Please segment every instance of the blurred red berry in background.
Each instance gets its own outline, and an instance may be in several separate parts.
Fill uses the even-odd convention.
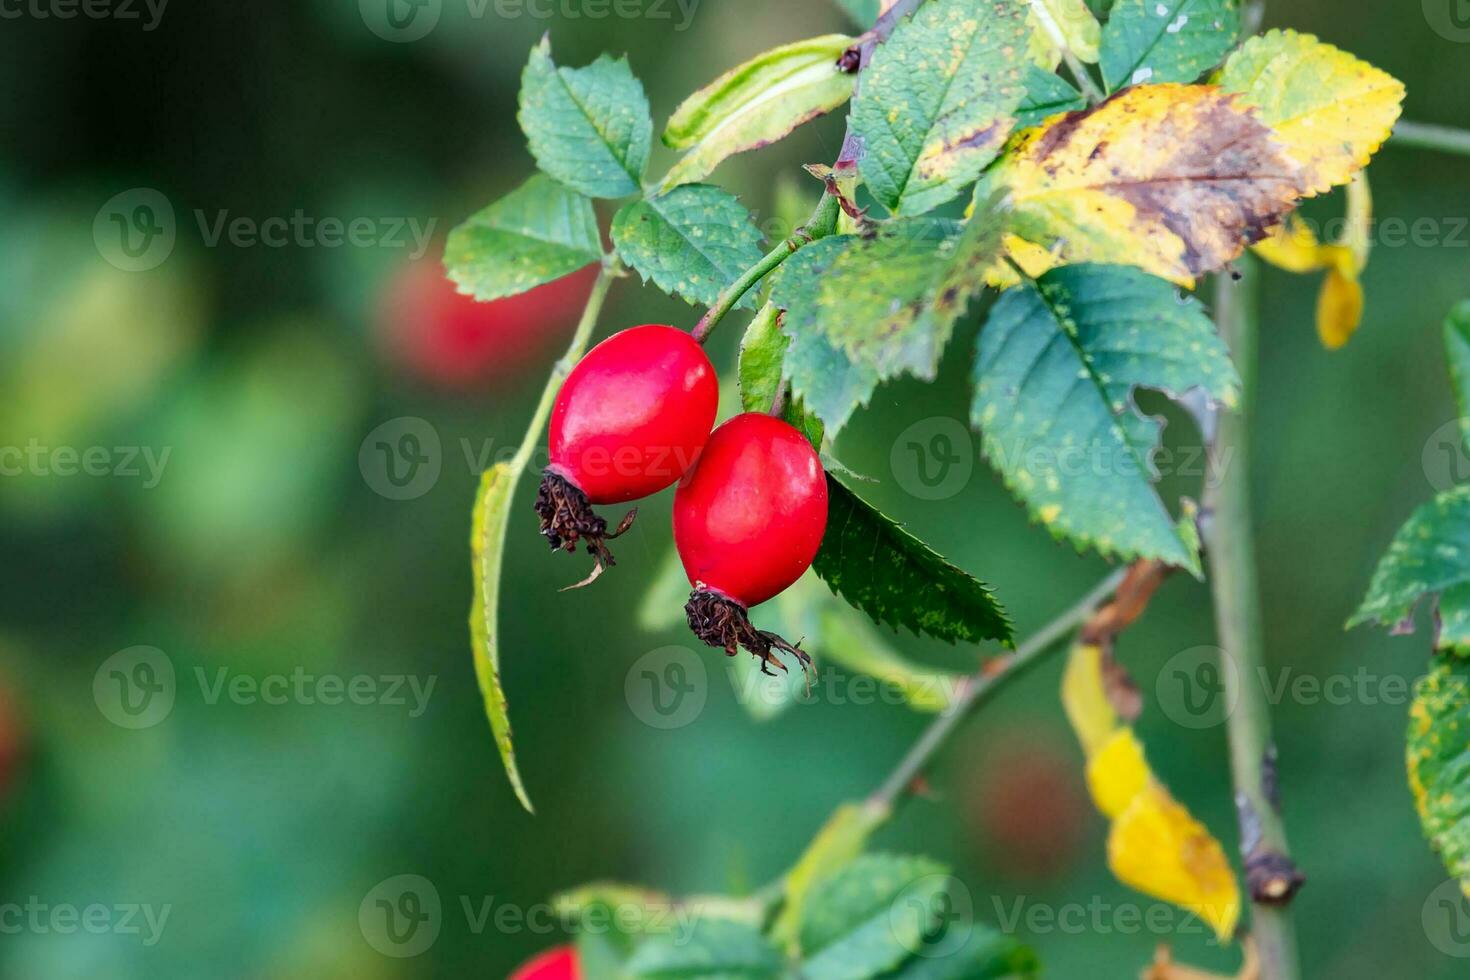
[[[511,975],[510,980],[578,980],[579,972],[576,950],[573,946],[568,945],[555,948],[540,955],[529,961]]]
[[[446,275],[437,251],[399,267],[387,286],[381,307],[380,344],[391,364],[436,387],[462,389],[482,384],[503,385],[512,382],[533,366],[540,370],[539,360],[568,340],[579,318],[598,271],[594,265],[522,294],[491,302],[480,302],[460,293]]]
[[[1006,875],[1043,880],[1065,872],[1079,856],[1091,817],[1080,759],[1044,732],[1033,731],[1023,738],[1009,738],[1002,743],[987,743],[981,757],[964,766],[972,775],[963,786],[964,806],[975,849],[990,858]]]

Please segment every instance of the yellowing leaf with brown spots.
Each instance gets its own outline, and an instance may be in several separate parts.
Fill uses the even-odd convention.
[[[1288,30],[1274,30],[1248,41],[1228,59],[1219,77],[1220,85],[1257,110],[1258,118],[1275,133],[1287,156],[1303,170],[1305,195],[1312,196],[1349,181],[1353,174],[1362,169],[1390,134],[1399,117],[1405,92],[1403,84],[1388,74],[1311,35]]]
[[[1062,263],[1102,262],[1131,264],[1180,284],[1191,284],[1196,276],[1219,269],[1281,222],[1302,195],[1299,168],[1274,144],[1271,132],[1232,96],[1213,86],[1166,84],[1129,88],[1095,108],[1056,117],[1020,136],[991,179],[1011,192],[1015,212],[1011,231],[1034,245],[1057,249]]]

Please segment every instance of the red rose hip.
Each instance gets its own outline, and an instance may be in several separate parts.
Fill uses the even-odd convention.
[[[743,645],[763,661],[763,669],[780,664],[771,653],[772,646],[794,654],[806,664],[806,655],[775,635],[753,629],[745,611],[777,595],[794,583],[810,566],[820,548],[826,525],[828,502],[826,479],[818,454],[798,430],[776,417],[747,413],[729,420],[711,435],[695,468],[688,474],[676,492],[674,510],[675,541],[687,575],[695,591],[686,609],[692,630],[703,640],[732,654]]]
[[[542,531],[552,548],[574,552],[580,539],[597,561],[588,583],[614,562],[605,542],[625,532],[636,514],[634,510],[610,533],[606,521],[591,510],[592,504],[613,504],[642,498],[672,485],[692,465],[709,436],[717,411],[719,394],[716,373],[701,346],[689,334],[667,325],[643,325],[618,333],[592,349],[571,372],[557,395],[551,415],[549,441],[550,459],[536,503]]]
[[[523,965],[511,975],[510,980],[579,980],[580,975],[577,953],[573,946],[567,945],[552,949],[534,958]]]

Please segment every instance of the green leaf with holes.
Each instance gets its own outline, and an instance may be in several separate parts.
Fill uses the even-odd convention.
[[[857,76],[837,70],[837,62],[854,40],[846,35],[827,35],[772,49],[728,72],[688,98],[671,117],[663,136],[666,146],[686,151],[660,185],[666,188],[703,179],[729,156],[770,145],[784,138],[800,126],[845,104],[851,96]]]
[[[979,642],[992,639],[1009,645],[1013,626],[989,587],[950,563],[828,473],[829,513],[826,533],[813,567],[834,592],[878,623],[950,641]]]
[[[784,966],[781,956],[753,925],[697,914],[689,928],[650,937],[636,951],[624,967],[625,977],[650,980],[773,980],[782,975]]]
[[[499,630],[498,617],[502,567],[508,514],[515,486],[523,470],[510,463],[500,463],[483,473],[473,512],[471,545],[474,592],[470,620],[474,666],[485,709],[505,770],[518,799],[528,812],[535,812],[520,776],[513,746],[507,703],[499,673]]]
[[[1015,495],[1056,535],[1109,556],[1158,558],[1199,575],[1199,565],[1156,491],[1152,456],[1159,444],[1160,423],[1139,413],[1131,400],[1135,388],[1151,388],[1176,396],[1198,388],[1214,402],[1232,409],[1239,398],[1239,380],[1226,349],[1201,305],[1164,281],[1124,266],[1081,265],[1062,267],[1001,296],[978,340],[972,421],[984,434],[983,452]]]
[[[928,0],[875,51],[851,108],[850,125],[853,136],[863,142],[865,152],[859,164],[864,181],[877,200],[897,215],[921,215],[957,197],[996,156],[1015,124],[1013,113],[1024,97],[1023,69],[1030,28],[1024,6],[1011,0]]]
[[[588,66],[576,69],[559,67],[553,62],[548,36],[533,49],[523,73],[518,119],[540,169],[568,187],[591,197],[616,198],[638,194],[650,152],[653,126],[646,94],[625,60],[603,56]]]
[[[922,948],[926,938],[939,924],[947,891],[956,884],[945,867],[928,859],[886,854],[862,855],[813,887],[806,903],[798,940],[803,956],[801,975],[805,980],[852,980],[879,976],[903,963]]]
[[[1134,84],[1194,81],[1221,62],[1237,42],[1241,31],[1237,0],[1117,0],[1103,31],[1100,63],[1109,92]]]
[[[1411,708],[1407,744],[1408,777],[1424,833],[1449,870],[1470,894],[1470,664],[1459,658],[1439,655],[1432,663],[1430,671],[1419,685]]]
[[[761,236],[743,205],[735,198],[717,187],[696,184],[677,187],[667,193],[629,203],[613,219],[611,235],[619,255],[626,263],[664,291],[705,306],[713,305],[724,287],[761,259]],[[753,294],[747,293],[739,305],[753,308]]]
[[[1414,608],[1427,596],[1437,597],[1437,625],[1436,648],[1470,656],[1470,484],[1440,494],[1436,499],[1418,509],[1397,534],[1377,568],[1364,601],[1347,625],[1351,627],[1366,623],[1376,623],[1394,627],[1396,633],[1411,632]]]
[[[601,242],[592,201],[539,173],[512,193],[469,218],[448,235],[444,261],[450,277],[463,291],[483,302],[514,295],[555,280],[601,259]]]

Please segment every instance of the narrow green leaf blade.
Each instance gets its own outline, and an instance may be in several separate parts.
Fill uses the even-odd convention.
[[[853,136],[863,141],[865,152],[859,166],[864,181],[881,204],[898,215],[920,215],[956,197],[997,154],[1014,125],[1013,113],[1025,94],[1021,73],[1030,30],[1025,9],[1013,0],[929,0],[875,52],[850,113]]]
[[[1396,632],[1411,632],[1414,607],[1426,596],[1438,596],[1438,634],[1435,641],[1436,648],[1470,656],[1470,484],[1445,492],[1417,510],[1398,533],[1376,569],[1366,597],[1348,624],[1349,628],[1365,623],[1376,623],[1393,627]]]
[[[862,855],[814,887],[807,901],[799,940],[804,957],[801,974],[804,980],[849,980],[853,978],[876,977],[902,963],[922,946],[925,936],[938,924],[942,896],[952,881],[945,867],[927,859],[884,854]]]
[[[885,638],[855,611],[843,605],[823,611],[820,648],[826,661],[837,663],[850,670],[869,675],[901,694],[905,702],[916,711],[937,714],[945,712],[953,706],[965,680],[963,675],[921,666],[906,659],[889,645]]]
[[[592,201],[539,173],[506,197],[479,212],[454,229],[447,239],[444,262],[451,279],[465,292],[483,302],[518,294],[562,277],[599,260],[602,250]]]
[[[988,586],[947,561],[828,473],[829,509],[827,531],[813,567],[834,592],[878,623],[896,628],[901,627],[952,642],[994,640],[1010,644],[1013,627]]]
[[[1101,29],[1097,18],[1084,0],[1029,0],[1031,32],[1030,50],[1033,60],[1048,69],[1055,70],[1063,59],[1063,53],[1047,24],[1042,23],[1043,15],[1060,35],[1069,50],[1080,60],[1087,63],[1096,63],[1098,59]]]
[[[678,932],[651,937],[640,946],[625,967],[627,977],[657,980],[772,980],[782,974],[783,963],[779,954],[754,927],[740,922],[699,916],[687,935]]]
[[[1408,777],[1425,836],[1439,854],[1449,872],[1457,878],[1470,895],[1470,697],[1470,664],[1459,658],[1441,656],[1434,659],[1430,672],[1419,685],[1411,708],[1407,744]]]
[[[1470,300],[1457,305],[1451,312],[1444,326],[1446,350],[1459,413],[1459,419],[1463,438],[1468,451],[1470,451]]]
[[[540,169],[565,185],[590,197],[617,198],[639,193],[651,146],[653,125],[645,92],[625,59],[613,59],[605,55],[583,69],[559,68],[552,59],[548,36],[533,49],[523,74],[518,119]]]
[[[780,330],[784,311],[768,302],[754,317],[742,339],[738,367],[738,376],[742,407],[747,412],[768,412],[774,403],[782,382],[786,355],[791,340]],[[806,410],[799,397],[788,397],[782,412],[785,421],[802,431],[820,452],[824,438],[824,427],[820,419]]]
[[[850,98],[857,76],[839,71],[835,64],[854,39],[836,33],[771,49],[730,71],[688,98],[671,117],[663,136],[666,146],[689,151],[670,171],[660,186],[667,188],[703,179],[729,156],[770,145],[785,137],[800,126],[841,106]]]
[[[528,812],[535,813],[519,773],[514,750],[507,703],[500,679],[498,617],[501,576],[508,512],[521,471],[508,463],[499,463],[483,474],[473,513],[471,541],[474,591],[470,622],[475,670],[489,722],[509,780],[519,800]]]
[[[611,235],[620,256],[644,278],[665,291],[697,304],[714,305],[722,289],[761,259],[761,236],[743,205],[734,197],[711,185],[684,185],[657,196],[628,203],[614,218]],[[748,308],[754,305],[753,295],[748,293],[739,304]]]
[[[1117,0],[1103,31],[1100,63],[1109,92],[1134,84],[1194,81],[1220,63],[1237,42],[1241,28],[1237,0]]]
[[[871,834],[889,818],[891,811],[887,807],[868,802],[860,803],[848,802],[838,807],[785,878],[785,900],[771,930],[773,940],[794,955],[798,953],[808,898],[813,888],[844,868],[862,853]]]
[[[1151,457],[1159,442],[1159,421],[1143,417],[1131,403],[1134,388],[1152,388],[1177,396],[1197,387],[1218,404],[1233,407],[1238,400],[1239,380],[1226,349],[1201,305],[1164,281],[1125,266],[1079,265],[1052,270],[1037,282],[1003,293],[978,341],[972,421],[985,435],[983,451],[1013,492],[1052,533],[1108,555],[1157,558],[1199,574],[1198,564],[1155,490]]]

